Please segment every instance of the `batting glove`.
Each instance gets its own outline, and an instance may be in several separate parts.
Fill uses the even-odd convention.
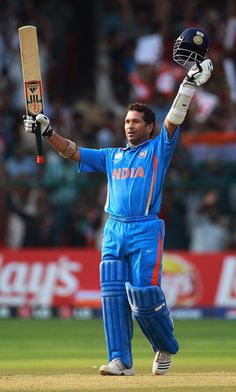
[[[42,114],[38,114],[36,117],[36,119],[33,119],[33,117],[29,116],[24,117],[24,129],[26,133],[35,133],[36,130],[38,125],[40,126],[40,130],[43,137],[48,139],[52,136],[53,132],[53,130],[51,126],[50,125],[50,121],[48,117]]]
[[[191,67],[188,73],[186,78],[188,82],[193,84],[197,86],[200,86],[206,83],[211,76],[211,74],[213,70],[213,65],[210,59],[207,59],[202,62]]]

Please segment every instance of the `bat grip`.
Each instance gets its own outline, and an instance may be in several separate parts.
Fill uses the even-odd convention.
[[[42,142],[42,138],[40,128],[40,124],[36,122],[37,125],[36,126],[35,132],[36,148],[37,152],[36,161],[37,164],[43,164],[44,162],[43,147]]]
[[[202,72],[203,71],[201,66],[201,62],[199,61],[200,60],[196,61],[196,64],[200,71]]]

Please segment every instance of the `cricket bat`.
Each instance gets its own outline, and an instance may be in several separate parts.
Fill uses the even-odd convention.
[[[24,91],[25,102],[26,110],[26,114],[35,118],[39,113],[43,113],[43,96],[41,75],[40,66],[38,45],[37,32],[36,27],[28,25],[19,28],[19,36],[22,72]],[[39,125],[37,125],[35,132],[37,154],[36,159],[37,164],[43,164],[44,162],[42,139]]]

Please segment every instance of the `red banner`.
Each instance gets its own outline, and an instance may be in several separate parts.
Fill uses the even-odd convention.
[[[99,274],[100,252],[94,249],[60,249],[0,250],[0,306],[21,306],[25,305],[36,306],[57,306],[66,305],[82,307],[86,306],[99,309],[101,305],[99,285]],[[207,254],[183,252],[166,252],[163,259],[163,268],[162,287],[166,295],[167,301],[170,307],[223,307],[236,308],[236,253],[211,253]]]
[[[211,253],[205,254],[199,253],[180,252],[176,253],[165,253],[163,264],[163,276],[162,287],[166,295],[169,306],[173,307],[177,306],[192,307],[236,307],[236,254],[218,253]]]
[[[59,249],[55,250],[47,249],[33,249],[29,250],[5,250],[0,253],[0,305],[18,306],[27,305],[35,306],[38,305],[53,306],[64,305],[100,307],[99,272],[100,252],[93,249],[81,249],[77,250],[67,249]]]

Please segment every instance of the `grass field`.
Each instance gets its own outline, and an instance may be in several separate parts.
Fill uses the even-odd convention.
[[[113,392],[124,391],[138,391],[197,392],[210,391],[215,392],[236,391],[236,321],[215,320],[175,321],[175,331],[181,346],[180,352],[174,357],[173,367],[167,375],[158,377],[151,374],[151,367],[153,355],[148,343],[139,330],[138,326],[134,324],[133,354],[136,373],[135,377],[103,377],[98,375],[98,370],[100,365],[107,362],[102,323],[100,319],[88,321],[82,320],[23,320],[14,319],[0,321],[0,391],[64,391],[70,392],[79,391],[109,391]]]

